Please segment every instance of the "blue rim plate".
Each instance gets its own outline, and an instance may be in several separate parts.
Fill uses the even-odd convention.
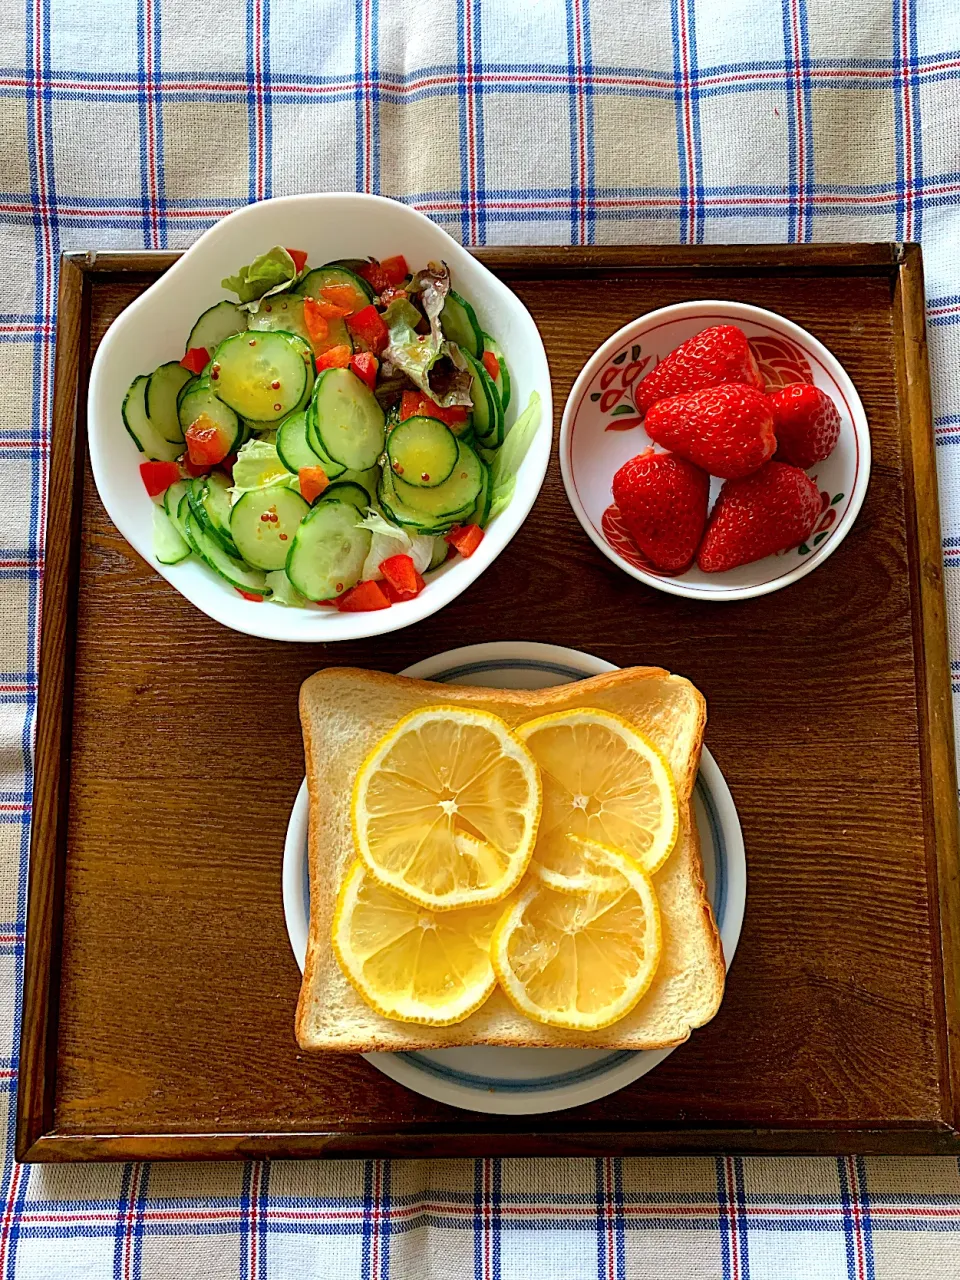
[[[363,1055],[380,1071],[420,1094],[456,1107],[494,1114],[537,1114],[569,1108],[602,1098],[645,1075],[675,1050],[638,1052],[599,1050],[480,1047]],[[441,682],[505,688],[542,688],[614,670],[615,665],[582,652],[557,646],[523,642],[497,642],[451,650],[409,667],[401,675]],[[742,835],[733,800],[714,758],[705,748],[693,797],[708,892],[720,932],[726,964],[730,967],[739,939],[746,897],[746,866]],[[308,802],[305,781],[292,808],[284,850],[283,881],[284,909],[289,937],[296,961],[303,970],[309,919],[309,887],[307,849]]]

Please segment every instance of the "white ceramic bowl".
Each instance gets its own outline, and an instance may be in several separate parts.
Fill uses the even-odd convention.
[[[202,612],[234,630],[270,639],[304,642],[355,639],[397,630],[431,615],[464,591],[507,546],[533,505],[543,480],[552,443],[552,402],[550,376],[545,351],[533,318],[514,293],[426,216],[394,201],[366,194],[312,194],[271,200],[247,206],[223,219],[201,237],[172,268],[122,313],[102,340],[91,370],[88,412],[89,447],[95,481],[108,514],[124,537],[151,565]],[[159,566],[152,553],[152,505],[138,474],[141,456],[123,426],[120,407],[132,378],[169,360],[181,358],[191,325],[204,310],[227,295],[220,280],[276,243],[308,251],[310,266],[348,257],[404,255],[413,268],[436,258],[448,262],[457,288],[472,302],[483,326],[499,340],[509,365],[513,392],[506,423],[511,424],[535,390],[542,400],[542,422],[520,469],[512,502],[489,526],[480,547],[469,559],[455,558],[433,575],[418,598],[375,613],[341,613],[328,609],[298,609],[248,601],[193,557],[176,566]]]
[[[559,443],[561,470],[568,498],[586,533],[608,558],[633,577],[667,593],[703,600],[735,600],[764,595],[792,584],[822,564],[837,547],[853,525],[866,493],[871,463],[870,435],[863,406],[851,379],[833,355],[806,330],[773,312],[745,304],[712,300],[674,304],[646,314],[619,330],[596,351],[578,376],[564,410]],[[645,560],[622,525],[611,494],[612,477],[622,464],[651,445],[633,401],[634,384],[679,344],[705,328],[724,323],[737,325],[747,334],[769,387],[808,380],[827,392],[837,405],[842,421],[840,440],[828,459],[807,471],[820,488],[823,510],[811,538],[801,546],[719,574],[705,574],[695,566],[679,577],[663,575]],[[722,481],[711,479],[711,502],[715,500]]]

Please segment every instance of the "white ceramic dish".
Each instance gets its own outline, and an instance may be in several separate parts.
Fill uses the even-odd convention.
[[[380,1071],[418,1093],[450,1105],[491,1114],[537,1114],[565,1109],[602,1098],[643,1076],[665,1059],[673,1050],[641,1052],[470,1047],[420,1052],[372,1053],[364,1056]],[[617,669],[612,664],[579,651],[545,644],[505,642],[470,646],[442,653],[406,669],[402,675],[441,682],[505,688],[542,688]],[[704,750],[694,796],[707,888],[720,932],[727,967],[731,964],[739,938],[745,906],[746,869],[743,839],[732,796],[711,754]],[[305,781],[294,804],[286,835],[283,869],[284,912],[292,950],[302,972],[309,924],[309,889],[307,847],[308,803]]]
[[[514,293],[425,215],[393,201],[365,194],[312,194],[271,200],[247,206],[223,219],[201,237],[174,266],[122,313],[101,342],[91,370],[88,415],[89,448],[95,481],[108,514],[124,537],[151,565],[202,612],[234,630],[270,639],[301,642],[355,639],[393,631],[430,616],[464,591],[507,546],[533,505],[543,480],[552,444],[552,403],[550,374],[542,341],[532,317]],[[330,609],[296,609],[248,601],[193,557],[176,566],[159,566],[152,552],[152,505],[137,472],[142,458],[120,420],[122,400],[134,376],[182,355],[189,330],[202,311],[227,295],[219,281],[277,243],[308,251],[310,266],[341,258],[404,254],[412,267],[440,258],[449,264],[456,288],[472,302],[483,326],[499,340],[509,364],[513,390],[506,421],[511,424],[536,390],[542,399],[542,422],[520,469],[512,502],[489,526],[480,547],[469,559],[455,558],[432,576],[426,589],[415,599],[378,612],[342,614]]]
[[[867,490],[871,461],[870,435],[863,407],[853,383],[836,358],[810,333],[783,317],[759,307],[725,301],[698,301],[668,306],[646,314],[619,330],[596,351],[578,376],[564,410],[559,443],[562,477],[571,505],[585,531],[605,555],[632,577],[668,593],[700,600],[735,600],[764,595],[792,584],[822,564],[839,545],[855,521]],[[681,343],[703,329],[718,324],[735,324],[745,331],[769,386],[801,381],[812,382],[833,397],[842,418],[840,441],[828,459],[807,471],[821,490],[822,512],[810,540],[802,546],[720,574],[704,574],[696,566],[677,577],[663,575],[644,559],[621,523],[610,492],[613,476],[622,464],[651,445],[633,401],[633,385]],[[711,502],[715,499],[722,481],[711,479]]]

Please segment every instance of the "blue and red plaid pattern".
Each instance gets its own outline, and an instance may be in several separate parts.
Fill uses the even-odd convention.
[[[0,1174],[0,1277],[283,1277],[302,1274],[382,1280],[430,1276],[620,1278],[671,1274],[739,1280],[893,1280],[960,1275],[960,1166],[956,1160],[677,1159],[308,1163],[195,1166],[16,1167],[12,1154],[36,678],[58,256],[64,249],[182,246],[241,203],[302,190],[375,190],[415,205],[469,244],[922,239],[925,247],[947,582],[954,637],[960,627],[960,139],[960,9],[947,0],[527,0],[356,0],[352,12],[334,0],[246,0],[232,6],[189,6],[183,1],[23,0],[6,5],[0,30],[0,347],[0,466],[4,476],[0,568],[0,1108],[7,1124]]]

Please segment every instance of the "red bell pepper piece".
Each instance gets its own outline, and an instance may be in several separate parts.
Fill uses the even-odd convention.
[[[380,584],[390,599],[392,603],[401,603],[414,598],[422,591],[426,584],[421,575],[417,572],[416,579],[416,590],[411,593],[399,591],[389,580],[385,579]]]
[[[373,391],[375,387],[378,368],[378,361],[376,356],[369,352],[361,352],[352,356],[349,363],[351,370]]]
[[[204,466],[208,469],[220,462],[227,456],[231,442],[228,438],[225,430],[202,413],[184,432],[189,460],[196,466]]]
[[[345,322],[351,334],[362,341],[368,350],[379,356],[387,346],[389,339],[389,334],[385,323],[373,304],[370,304],[354,314],[347,317]]]
[[[472,524],[461,527],[456,527],[445,535],[445,541],[456,549],[463,557],[468,558],[474,553],[484,536],[483,530],[478,525]]]
[[[391,607],[391,601],[384,592],[379,582],[374,580],[369,580],[357,584],[337,600],[337,607],[340,611],[347,612],[372,611]]]
[[[314,299],[305,297],[303,307],[304,321],[311,344],[315,350],[321,350],[329,337],[329,326],[327,320],[322,314]]]
[[[413,599],[425,585],[423,579],[416,569],[413,559],[408,554],[397,554],[383,560],[379,565],[379,570],[383,575],[393,600]]]
[[[298,274],[304,269],[308,256],[307,252],[295,249],[288,248],[287,250],[294,262],[295,268]]]
[[[383,271],[380,262],[374,259],[358,268],[357,274],[369,283],[375,294],[380,294],[391,283]]]
[[[318,299],[309,299],[313,310],[323,316],[328,321],[342,318],[351,313],[353,308],[349,305],[340,305],[323,295],[328,291],[324,290]]]
[[[195,375],[199,375],[210,361],[210,355],[206,348],[199,347],[189,349],[181,360],[180,365]]]
[[[342,315],[350,314],[364,306],[365,298],[360,291],[358,286],[347,284],[345,285],[332,285],[324,287],[321,291],[321,298],[340,309]]]
[[[140,473],[145,487],[150,497],[156,497],[165,492],[170,486],[182,477],[179,468],[175,462],[165,461],[146,461],[140,464]]]
[[[398,286],[406,279],[409,273],[408,265],[403,255],[395,255],[380,261],[380,269],[388,284],[392,286]]]
[[[330,482],[322,466],[311,466],[299,469],[298,476],[301,495],[308,503],[312,504],[328,486]]]
[[[188,475],[195,478],[207,475],[212,468],[210,464],[204,463],[195,463],[190,460],[189,453],[185,452],[178,460],[179,464]]]
[[[465,406],[457,406],[443,407],[422,391],[405,391],[401,398],[400,421],[415,416],[423,416],[436,418],[451,427],[459,426],[466,421],[469,411]]]
[[[496,382],[500,375],[500,367],[496,356],[490,351],[484,351],[482,358],[482,362],[487,372],[493,381]]]
[[[331,368],[346,368],[350,365],[351,353],[351,348],[344,344],[339,344],[329,348],[316,358],[316,368],[318,373],[323,370]]]
[[[246,600],[257,603],[263,602],[264,597],[256,594],[248,593],[238,588],[235,588],[238,594]]]

